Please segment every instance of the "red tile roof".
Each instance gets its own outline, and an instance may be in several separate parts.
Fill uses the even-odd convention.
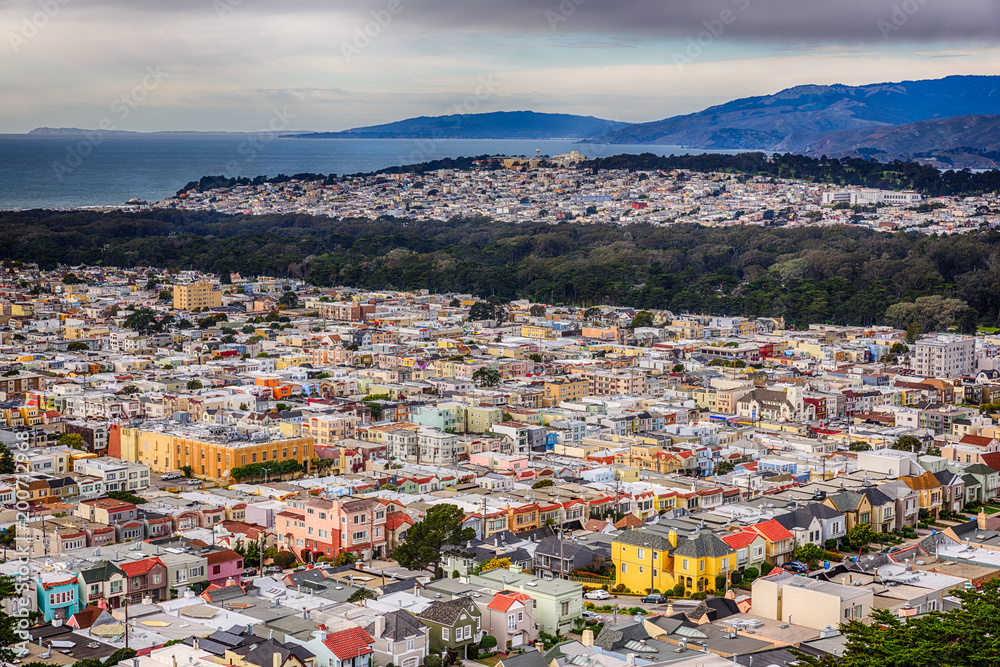
[[[959,442],[962,444],[967,444],[982,447],[987,447],[993,442],[993,438],[971,435],[965,435]]]
[[[787,529],[774,519],[772,519],[744,529],[754,531],[762,535],[769,541],[774,542],[793,539],[793,535]]]
[[[415,521],[403,512],[395,512],[390,514],[386,519],[385,526],[387,530],[395,530],[405,524],[413,524]]]
[[[721,535],[721,539],[734,550],[747,547],[758,537],[757,533],[747,530],[738,532],[734,532]]]
[[[121,563],[119,568],[129,577],[139,576],[148,573],[151,569],[157,565],[165,567],[161,560],[156,557],[134,561]]]
[[[373,652],[372,645],[374,640],[363,628],[351,628],[339,632],[328,634],[323,643],[342,661],[368,654]]]
[[[530,596],[524,593],[512,591],[505,591],[497,593],[487,606],[488,608],[502,612],[506,612],[511,606],[517,602],[524,602],[526,606],[532,599]]]

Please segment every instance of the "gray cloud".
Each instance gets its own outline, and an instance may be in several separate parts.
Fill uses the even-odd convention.
[[[733,38],[753,41],[805,43],[861,43],[885,41],[885,31],[880,22],[893,26],[892,37],[901,41],[914,42],[973,40],[995,43],[1000,39],[1000,4],[995,0],[290,0],[282,3],[271,0],[94,0],[75,8],[68,2],[66,12],[112,10],[122,18],[138,18],[144,14],[182,14],[195,21],[205,20],[200,14],[218,14],[220,6],[228,14],[294,15],[303,13],[336,15],[338,21],[362,22],[393,7],[398,9],[392,21],[432,32],[450,30],[533,35],[557,32],[641,36],[648,39],[683,39],[697,34],[727,11],[735,17],[725,28]],[[28,0],[0,0],[0,9],[37,10],[36,3]]]

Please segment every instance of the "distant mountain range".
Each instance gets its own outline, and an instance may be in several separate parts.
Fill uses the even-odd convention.
[[[285,132],[281,136],[303,138],[426,139],[576,139],[585,143],[677,145],[697,149],[747,150],[801,153],[813,156],[870,156],[882,160],[911,159],[943,167],[1000,167],[1000,76],[953,76],[940,79],[871,84],[862,86],[830,85],[802,85],[770,95],[739,99],[698,112],[647,123],[631,124],[586,116],[519,111],[412,118],[390,123],[333,132]],[[74,128],[37,128],[30,134],[77,134],[85,131]]]
[[[430,117],[425,116],[379,125],[349,129],[343,131],[285,135],[296,138],[355,138],[380,139],[585,139],[604,135],[628,126],[624,123],[587,116],[564,114],[541,113],[529,111],[478,113]]]
[[[935,153],[946,158],[942,163],[946,167],[955,156],[964,156],[979,164],[973,166],[994,166],[1000,133],[997,116],[1000,112],[1000,76],[954,76],[941,79],[853,86],[837,85],[828,86],[808,85],[790,88],[772,95],[740,99],[694,113],[649,123],[635,124],[589,140],[593,143],[682,145],[690,148],[783,151],[820,155],[867,155],[910,158],[923,154],[933,163]]]

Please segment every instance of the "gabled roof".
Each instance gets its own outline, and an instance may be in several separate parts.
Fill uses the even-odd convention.
[[[796,510],[796,511],[777,516],[773,519],[789,530],[800,528],[808,528],[813,522],[819,520],[816,516],[809,512],[804,510]]]
[[[359,656],[368,654],[373,652],[372,646],[374,639],[362,628],[357,627],[329,634],[323,642],[341,661],[352,659]]]
[[[124,572],[110,561],[100,561],[90,568],[81,572],[85,583],[89,584],[95,582],[106,581],[110,579],[112,575],[117,574],[124,576]]]
[[[837,509],[843,512],[847,512],[856,511],[859,507],[861,503],[862,494],[851,491],[845,491],[838,493],[829,495],[828,498],[834,504]]]
[[[866,496],[873,507],[882,506],[893,502],[894,501],[876,487],[870,487],[862,489],[861,493]]]
[[[692,537],[678,545],[674,552],[675,557],[678,555],[693,558],[715,558],[725,556],[734,552],[730,545],[712,533],[700,533],[698,536]]]
[[[908,477],[900,477],[902,481],[915,490],[928,490],[940,488],[941,484],[932,472],[927,471],[923,475]]]
[[[740,531],[723,534],[720,538],[734,550],[747,547],[760,536],[752,531]]]
[[[418,618],[428,620],[442,625],[451,626],[455,624],[462,613],[466,612],[476,615],[478,611],[474,602],[465,598],[458,598],[458,599],[446,601],[440,600],[432,602],[424,611],[417,614]]]
[[[385,620],[385,628],[380,638],[389,639],[395,641],[400,641],[417,636],[422,635],[426,626],[418,619],[409,613],[401,610],[386,613],[384,616]],[[374,622],[364,629],[371,634],[373,633]]]
[[[617,542],[652,549],[659,551],[668,551],[674,547],[667,537],[659,533],[653,532],[646,530],[627,530],[614,537],[614,541]]]
[[[520,592],[506,590],[508,591],[502,591],[496,594],[486,607],[502,612],[508,611],[514,604],[519,602],[524,603],[526,607],[532,600],[531,596]]]
[[[154,557],[128,562],[123,562],[120,567],[124,574],[129,577],[140,576],[149,572],[154,567],[158,565],[165,568],[165,566],[159,558]]]
[[[775,542],[793,539],[793,535],[783,526],[772,518],[771,520],[763,522],[744,528],[744,530],[751,530],[760,534],[770,541]]]

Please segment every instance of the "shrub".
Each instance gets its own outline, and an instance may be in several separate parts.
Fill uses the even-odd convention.
[[[281,568],[286,569],[292,566],[292,564],[296,562],[296,557],[291,551],[279,551],[273,558],[273,563]]]
[[[451,575],[453,579],[457,579],[461,576],[460,575],[457,569],[455,570],[453,570],[452,575]]]
[[[679,583],[674,586],[673,591],[673,597],[680,598],[684,596],[685,588],[684,583]]]
[[[764,562],[761,566],[761,573],[765,576],[769,574],[774,568],[772,564],[768,562]]]
[[[483,636],[480,642],[481,648],[488,652],[497,646],[497,639],[491,635],[488,634]]]
[[[715,590],[724,590],[728,585],[727,579],[726,575],[717,575],[715,581]]]
[[[749,583],[751,582],[759,576],[761,575],[757,568],[751,567],[745,570],[743,574],[743,578]]]
[[[731,574],[730,580],[731,578],[731,585],[735,586],[740,584],[742,580],[742,574],[738,571],[736,571]]]
[[[824,547],[828,551],[833,551],[837,550],[838,546],[838,539],[829,539],[825,541]]]

